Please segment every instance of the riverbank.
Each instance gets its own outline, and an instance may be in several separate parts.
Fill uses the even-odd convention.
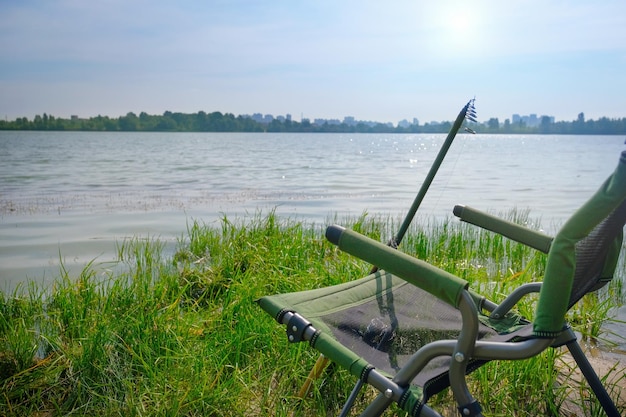
[[[322,413],[337,414],[353,379],[338,369],[315,383],[310,397],[300,401],[294,397],[318,355],[305,345],[288,345],[283,329],[253,303],[262,295],[321,287],[362,277],[369,266],[338,251],[323,239],[321,227],[293,220],[281,220],[273,212],[242,221],[224,218],[217,224],[191,223],[172,256],[163,253],[163,243],[155,239],[130,238],[118,244],[116,269],[107,272],[93,263],[77,274],[62,270],[59,278],[49,288],[27,283],[0,297],[0,383],[1,387],[0,406],[9,416],[82,414],[87,415],[291,415],[316,416]],[[445,221],[412,227],[403,241],[402,249],[463,277],[490,298],[497,300],[521,283],[542,275],[546,258],[520,245],[511,244],[458,222]],[[479,397],[490,397],[482,403],[488,415],[544,415],[567,411],[572,400],[588,416],[598,407],[586,397],[576,400],[568,391],[577,386],[575,376],[564,371],[565,356],[562,350],[553,350],[524,362],[488,364],[471,377],[471,390]],[[610,309],[623,302],[622,286],[616,282],[571,311],[570,320],[577,331],[590,340],[596,340]],[[390,218],[363,216],[340,222],[383,242],[396,227]],[[623,370],[616,366],[608,370],[609,391],[623,391]],[[434,399],[435,408],[448,408],[450,397],[446,393]],[[520,305],[520,313],[532,316],[533,304],[531,300]],[[532,224],[523,213],[513,212],[510,220]],[[626,404],[621,398],[618,407],[625,411]]]

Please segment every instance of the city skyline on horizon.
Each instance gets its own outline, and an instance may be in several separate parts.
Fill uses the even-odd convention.
[[[344,123],[349,125],[358,123],[381,124],[397,126],[406,125],[428,124],[435,125],[453,121],[456,116],[440,120],[423,120],[416,116],[409,119],[402,119],[395,122],[389,121],[370,120],[362,119],[351,115],[347,115],[340,118],[335,117],[327,118],[309,117],[302,112],[299,119],[293,117],[293,113],[276,114],[256,112],[251,114],[238,114],[230,113],[237,117],[245,117],[250,118],[260,123],[269,123],[274,119],[281,121],[292,120],[300,123],[305,120],[314,124],[320,125],[327,121],[330,124],[339,124]],[[547,117],[551,123],[562,122],[570,122],[578,120],[582,114],[584,120],[597,120],[608,117],[604,116],[595,119],[586,117],[585,112],[578,112],[575,117],[565,120],[558,120],[552,115],[534,113],[526,114],[513,113],[510,117],[502,119],[498,117],[490,117],[484,118],[478,117],[478,124],[487,124],[490,120],[497,119],[499,123],[509,122],[515,124],[521,121],[530,126],[538,126],[541,122],[542,118]],[[216,112],[223,114],[227,114],[230,112],[222,112],[218,110],[210,111],[200,110],[196,112],[180,112],[167,110],[159,114],[150,114],[146,112],[140,112],[130,111],[123,115],[112,116],[99,114],[85,117],[77,115],[69,115],[69,117],[60,116],[45,112],[41,114],[34,115],[33,117],[23,116],[13,119],[9,119],[8,116],[4,116],[5,121],[13,121],[23,117],[29,120],[44,116],[65,119],[82,119],[86,120],[90,118],[103,117],[107,117],[113,119],[126,116],[131,113],[137,116],[145,113],[151,116],[161,116],[169,113],[196,114],[202,112],[209,114]],[[626,118],[625,117],[607,118],[611,120]]]
[[[509,121],[515,123],[521,120],[525,122],[531,121],[532,125],[538,125],[543,117],[548,117],[552,123],[558,122],[554,116],[542,114],[532,113],[525,115],[515,113],[510,116],[512,117],[501,120],[497,117],[491,117],[477,122],[483,124],[487,123],[492,119],[496,119],[501,122]],[[393,122],[385,122],[373,120],[362,120],[350,115],[345,116],[341,119],[337,118],[310,118],[301,113],[299,121],[307,120],[313,123],[323,124],[324,121],[336,123],[343,123],[350,124],[356,122],[369,122],[387,124],[393,124]],[[257,112],[258,113],[237,115],[235,116],[249,117],[257,121],[262,122],[273,119],[283,120],[286,119],[293,120],[293,116],[290,112],[283,115],[266,114]],[[448,119],[442,120],[420,121],[419,117],[413,117],[411,122],[407,119],[403,119],[396,122],[396,125],[405,122],[412,124],[439,124],[453,121],[454,117]],[[576,117],[571,120],[558,120],[567,122],[577,120],[583,112],[579,112]]]

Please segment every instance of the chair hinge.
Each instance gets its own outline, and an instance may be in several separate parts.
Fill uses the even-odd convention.
[[[302,316],[296,313],[295,312],[289,320],[286,331],[289,342],[293,343],[297,343],[303,340],[304,334],[307,328],[311,326],[312,324]]]

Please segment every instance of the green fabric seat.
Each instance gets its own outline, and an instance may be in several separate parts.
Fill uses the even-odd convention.
[[[362,377],[370,366],[393,377],[422,346],[437,340],[458,338],[462,325],[459,310],[416,286],[387,272],[380,270],[361,279],[335,286],[300,292],[265,297],[259,300],[260,306],[281,323],[281,315],[286,311],[294,311],[303,316],[323,335],[329,335],[321,347],[320,338],[311,341],[311,346],[358,377]],[[485,315],[480,316],[479,338],[483,340],[502,341],[527,338],[532,331],[531,323],[512,312],[499,319],[491,319]],[[437,361],[433,361],[411,382],[418,388],[421,403],[447,386],[448,357]]]

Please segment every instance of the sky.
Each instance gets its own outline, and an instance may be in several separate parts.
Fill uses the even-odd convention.
[[[516,113],[554,116],[556,120],[573,121],[581,111],[587,119],[626,117],[626,2],[622,0],[465,0],[375,0],[258,1],[252,0],[0,0],[0,117],[9,120],[46,114],[58,117],[124,116],[127,112],[161,114],[166,111],[192,113],[200,111],[245,114],[293,115],[293,120],[352,116],[359,120],[390,122],[416,118],[421,122],[453,120],[463,105],[475,96],[479,121],[497,116],[502,122]]]

